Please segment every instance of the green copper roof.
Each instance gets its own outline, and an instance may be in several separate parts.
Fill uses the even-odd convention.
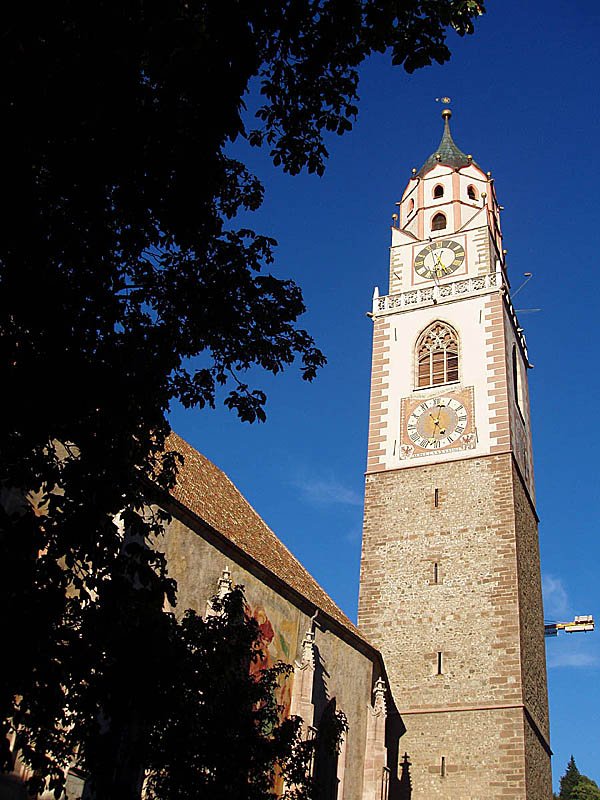
[[[445,165],[455,168],[459,168],[475,162],[469,159],[467,155],[461,151],[455,143],[451,134],[449,121],[451,114],[450,109],[445,108],[442,113],[444,121],[444,129],[441,141],[437,149],[426,161],[418,173],[419,177],[423,175],[439,163]]]

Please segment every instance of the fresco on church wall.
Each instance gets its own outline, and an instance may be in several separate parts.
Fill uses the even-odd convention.
[[[253,674],[263,669],[270,668],[280,661],[289,664],[293,664],[298,633],[298,618],[293,619],[272,608],[267,609],[261,604],[254,605],[248,604],[247,609],[249,616],[257,621],[261,635],[264,658],[260,661],[254,662],[251,666],[251,673]],[[282,707],[282,714],[285,718],[290,715],[292,691],[293,673],[286,678],[281,680],[276,695],[277,702]]]

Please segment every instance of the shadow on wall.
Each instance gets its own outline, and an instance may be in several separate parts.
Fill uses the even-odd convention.
[[[334,743],[336,727],[336,697],[330,698],[328,683],[330,676],[325,667],[324,662],[318,647],[314,644],[315,662],[315,668],[312,693],[312,700],[314,711],[316,746],[314,755],[313,774],[318,789],[317,800],[336,800],[338,792],[338,761],[339,755]]]
[[[395,711],[387,715],[385,737],[387,754],[388,792],[385,796],[391,800],[411,800],[412,792],[412,787],[410,773],[410,762],[406,752],[400,762],[400,740],[407,730],[399,713]],[[400,777],[398,773],[398,768],[400,764]]]
[[[314,760],[314,776],[317,789],[316,800],[337,800],[339,779],[338,772],[339,751],[337,745],[337,740],[338,727],[336,719],[336,700],[334,696],[327,704],[320,718],[317,736],[317,741]]]
[[[330,677],[316,643],[314,647],[315,661],[315,668],[312,692],[312,700],[314,711],[314,727],[311,734],[317,739],[313,765],[313,773],[317,787],[317,800],[338,800],[339,776],[338,770],[339,752],[336,746],[336,738],[339,733],[339,723],[336,715],[337,709],[336,698],[330,696],[329,685]],[[387,756],[387,762],[381,782],[381,800],[412,800],[412,785],[410,773],[410,762],[407,753],[400,759],[399,741],[406,731],[404,723],[394,706],[392,712],[387,715],[385,723],[385,737]]]
[[[412,784],[410,774],[410,767],[411,765],[409,759],[408,754],[405,752],[400,765],[401,772],[398,784],[398,789],[397,800],[411,800],[412,792]]]

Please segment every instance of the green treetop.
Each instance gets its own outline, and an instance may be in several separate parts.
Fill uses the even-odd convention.
[[[573,755],[571,755],[565,773],[560,780],[560,791],[558,796],[559,800],[600,800],[600,789],[594,781],[586,776],[581,774],[576,765]]]

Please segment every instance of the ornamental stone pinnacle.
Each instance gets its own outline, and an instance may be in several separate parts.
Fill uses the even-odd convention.
[[[216,610],[213,604],[213,599],[223,600],[231,591],[233,586],[233,582],[231,578],[231,572],[226,564],[217,583],[216,598],[208,598],[206,605],[205,616],[208,617],[219,616],[221,612]]]
[[[305,633],[305,636],[302,642],[302,658],[301,665],[302,667],[307,666],[315,670],[316,663],[315,658],[315,634],[309,630]]]
[[[222,599],[231,592],[233,583],[232,585],[231,572],[226,564],[224,568],[218,583],[217,596]]]
[[[376,714],[382,713],[380,714],[387,715],[386,690],[386,686],[381,676],[376,682],[373,691],[374,698],[373,709]]]

